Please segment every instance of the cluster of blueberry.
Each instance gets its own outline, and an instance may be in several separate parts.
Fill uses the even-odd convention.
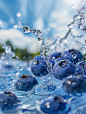
[[[83,61],[83,57],[81,52],[76,49],[70,49],[61,54],[60,52],[56,52],[50,55],[49,57],[49,61],[52,65],[52,70],[53,74],[52,77],[54,77],[57,79],[62,81],[62,89],[63,89],[65,93],[75,95],[78,93],[81,93],[86,92],[86,76],[85,78],[86,70],[86,61]],[[32,88],[36,86],[40,82],[35,78],[37,77],[41,77],[45,76],[46,77],[49,73],[47,64],[43,56],[39,55],[40,56],[37,56],[32,60],[30,68],[31,68],[31,73],[32,71],[33,76],[23,74],[23,75],[19,77],[17,81],[16,81],[14,85],[17,92],[18,91],[24,91],[26,92],[32,90]],[[40,108],[43,113],[50,114],[67,114],[70,112],[71,108],[70,104],[69,104],[60,96],[53,96],[46,99],[41,103]],[[11,92],[4,91],[6,92],[0,93],[0,106],[2,111],[4,112],[8,112],[11,110],[15,112],[17,107],[18,107],[20,102],[22,102],[17,98],[18,97]],[[6,69],[10,70],[11,68],[12,67],[8,65],[8,68],[6,65]]]

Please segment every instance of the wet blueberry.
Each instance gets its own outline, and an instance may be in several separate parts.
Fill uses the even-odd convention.
[[[20,101],[16,96],[16,95],[10,92],[6,92],[6,90],[4,93],[0,93],[0,106],[2,111],[6,112],[10,110],[15,110],[18,106]]]
[[[47,99],[44,101],[43,102],[41,105],[41,107],[40,107],[43,112],[47,114],[68,114],[68,113],[70,110],[70,105],[63,101],[65,100],[62,99],[62,97],[53,96],[55,97],[51,97]]]
[[[37,80],[32,76],[27,75],[29,76],[21,75],[23,76],[19,78],[19,79],[15,84],[15,86],[16,90],[23,91],[28,91],[32,89],[36,84],[38,84]]]
[[[76,76],[71,76],[63,81],[62,86],[62,87],[66,93],[73,94],[81,93],[86,92],[86,77],[83,75],[78,75]]]
[[[53,74],[56,78],[61,80],[66,77],[70,75],[75,73],[75,65],[70,61],[66,59],[65,60],[61,60],[57,61],[55,65],[53,67]]]
[[[37,56],[33,59],[32,63],[31,68],[32,73],[36,76],[41,77],[48,74],[47,67],[47,65],[43,57],[39,56]]]
[[[64,52],[64,56],[70,56],[73,60],[74,65],[75,64],[80,61],[81,61],[83,57],[81,52],[79,50],[75,49],[72,49],[68,50]]]

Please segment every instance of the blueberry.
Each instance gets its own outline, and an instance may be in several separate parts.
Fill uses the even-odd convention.
[[[80,61],[81,61],[83,57],[81,52],[79,50],[75,49],[72,49],[68,50],[64,52],[64,56],[70,56],[73,60],[74,65],[75,64]]]
[[[32,76],[27,75],[29,76],[21,75],[23,76],[19,78],[19,79],[15,84],[15,86],[16,90],[23,91],[28,91],[32,89],[36,84],[38,84],[37,80]]]
[[[16,109],[18,107],[18,103],[21,102],[16,96],[16,95],[10,92],[6,92],[6,90],[4,93],[0,93],[0,104],[1,110],[7,112],[7,111]]]
[[[62,60],[60,60],[56,62],[56,63],[53,67],[53,74],[56,78],[61,80],[66,77],[70,75],[75,73],[75,65],[70,61],[66,59]]]
[[[86,77],[83,75],[78,75],[76,76],[71,76],[63,81],[62,86],[63,89],[66,93],[73,94],[81,93],[86,92]]]
[[[61,57],[61,53],[59,52],[55,52],[51,54],[49,60],[52,64],[53,67],[55,63],[54,59],[55,60],[60,57]]]
[[[39,56],[37,56],[33,59],[32,63],[31,68],[32,73],[36,76],[41,77],[48,74],[47,67],[47,65],[43,57]]]
[[[81,74],[82,75],[86,75],[86,61],[83,61],[79,62],[76,66],[75,75]]]
[[[64,101],[62,98],[63,97],[59,97],[55,96],[53,97],[46,99],[48,100],[43,101],[43,102],[40,107],[43,112],[47,114],[68,114],[68,113],[70,110],[70,105],[65,102]]]

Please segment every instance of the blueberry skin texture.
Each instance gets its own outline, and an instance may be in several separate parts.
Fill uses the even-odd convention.
[[[17,108],[18,107],[18,103],[21,102],[16,96],[16,95],[12,93],[8,94],[9,92],[8,93],[4,92],[5,93],[0,93],[0,104],[1,110],[6,112],[10,110],[10,109],[13,110]],[[2,99],[3,99],[3,100],[2,101]]]
[[[65,55],[66,56],[62,56],[56,59],[56,61],[68,59],[69,60],[73,63],[73,61],[72,57]]]
[[[36,76],[41,77],[48,74],[47,67],[47,65],[43,57],[39,56],[37,56],[33,59],[32,63],[31,68],[32,73]]]
[[[72,62],[67,59],[63,60],[61,60],[57,61],[55,65],[53,67],[53,74],[55,77],[56,78],[61,80],[66,77],[70,75],[75,73],[75,66]]]
[[[49,99],[44,101],[43,102],[40,107],[43,112],[47,114],[68,114],[69,110],[70,112],[70,108],[69,104],[68,104],[61,99],[63,98],[57,97],[53,97]]]
[[[19,79],[15,84],[15,86],[16,90],[21,91],[28,91],[32,89],[36,84],[38,84],[37,80],[32,76],[30,76],[26,78],[19,78]]]
[[[59,52],[55,52],[51,54],[49,58],[49,60],[52,64],[53,67],[55,63],[55,60],[61,56],[61,53]]]
[[[81,93],[86,92],[86,77],[83,75],[79,75],[75,76],[71,76],[63,81],[62,86],[63,89],[66,93],[76,95],[77,93]]]
[[[78,63],[77,62],[75,73],[75,75],[81,74],[82,75],[86,75],[86,61],[82,61]]]
[[[74,65],[75,64],[83,59],[82,53],[78,50],[76,49],[72,49],[68,50],[64,52],[64,56],[70,56],[73,60]],[[75,58],[73,57],[76,53],[76,57]]]

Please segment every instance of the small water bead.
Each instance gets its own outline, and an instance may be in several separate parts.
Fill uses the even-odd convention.
[[[29,26],[25,25],[24,25],[22,29],[24,33],[28,33],[32,31]]]
[[[48,47],[46,45],[44,48],[45,51],[48,51]]]
[[[43,40],[41,36],[39,35],[38,34],[38,39],[39,41]]]
[[[49,83],[51,81],[52,77],[48,76],[50,77],[43,77],[41,78],[42,82],[47,83]]]
[[[79,29],[81,29],[82,30],[84,26],[82,23],[79,23],[78,25]]]
[[[41,86],[44,90],[49,91],[53,91],[57,88],[56,87],[54,84],[48,83],[50,84],[44,84]]]
[[[42,33],[40,30],[39,30],[34,29],[32,30],[33,34],[38,35],[40,35],[41,37]]]
[[[80,19],[80,16],[79,15],[75,15],[74,17],[73,15],[73,20],[76,21]]]
[[[74,59],[78,56],[76,54],[72,54],[73,59]]]
[[[45,52],[45,50],[43,49],[40,50],[40,55],[43,56]]]
[[[1,58],[2,60],[5,59],[5,53],[3,51],[1,54]]]
[[[43,38],[41,45],[43,48],[45,45],[45,40]]]
[[[86,26],[84,26],[82,30],[83,30],[84,33],[86,33]]]

